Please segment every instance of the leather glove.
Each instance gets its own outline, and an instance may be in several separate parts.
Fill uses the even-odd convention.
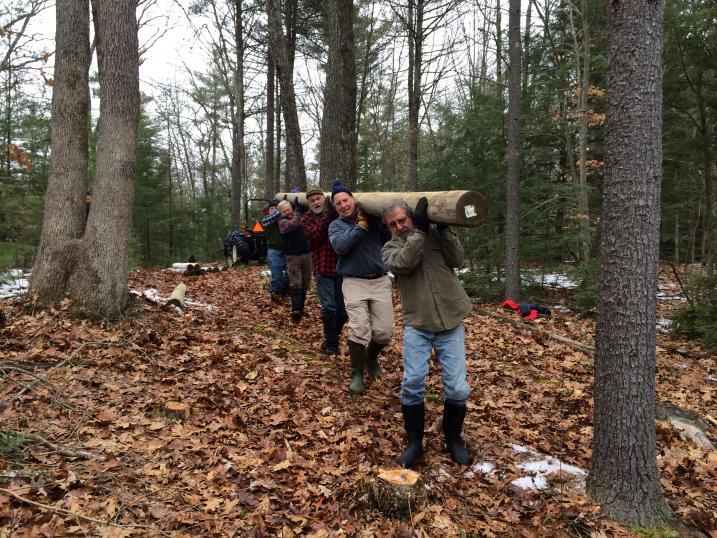
[[[302,214],[306,212],[306,208],[299,203],[297,198],[291,204],[293,210]]]
[[[414,208],[413,216],[414,224],[417,229],[424,232],[428,235],[430,223],[427,216],[428,201],[426,197],[421,197],[417,203],[415,210]]]
[[[321,212],[326,216],[332,221],[338,218],[338,214],[330,198],[331,197],[326,197],[324,202],[324,206]]]
[[[365,213],[359,208],[357,208],[357,215],[358,219],[356,225],[365,231],[368,231],[368,221],[367,221]]]

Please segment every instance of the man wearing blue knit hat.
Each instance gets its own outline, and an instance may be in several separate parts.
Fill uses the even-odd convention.
[[[366,215],[356,203],[353,195],[345,184],[337,180],[333,184],[331,200],[340,216],[329,225],[329,239],[338,256],[337,273],[343,277],[342,290],[348,319],[349,333],[349,351],[351,359],[351,378],[349,386],[350,393],[359,394],[364,392],[364,372],[365,368],[377,380],[382,374],[378,361],[379,352],[391,341],[394,326],[391,282],[387,275],[387,269],[381,258],[381,249],[391,235],[380,220]]]

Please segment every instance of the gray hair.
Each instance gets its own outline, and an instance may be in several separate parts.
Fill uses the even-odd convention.
[[[280,201],[277,207],[279,210],[280,211],[285,207],[289,206],[290,207],[291,207],[291,203],[290,202],[286,200],[281,200],[283,201]]]
[[[413,218],[412,211],[404,199],[392,199],[384,205],[381,211],[382,219],[385,223],[387,217],[391,215],[398,209],[403,209],[409,217]]]

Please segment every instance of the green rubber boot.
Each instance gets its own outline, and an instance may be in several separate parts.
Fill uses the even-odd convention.
[[[381,345],[371,341],[366,349],[366,365],[369,373],[376,379],[380,379],[382,376],[382,371],[378,362],[378,355],[385,346],[386,345]]]
[[[361,394],[365,392],[363,379],[366,354],[366,347],[356,342],[349,341],[349,351],[351,362],[351,378],[349,386],[349,391],[354,394]]]

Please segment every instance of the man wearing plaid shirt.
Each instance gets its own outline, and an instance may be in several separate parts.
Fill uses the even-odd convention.
[[[336,273],[337,256],[329,240],[328,231],[329,225],[337,216],[332,204],[326,204],[325,196],[322,190],[317,186],[311,186],[306,193],[309,209],[302,218],[301,223],[309,243],[314,273],[316,281],[316,292],[320,301],[325,339],[324,346],[322,350],[325,354],[333,355],[338,353],[339,339],[342,329],[348,318],[345,308],[342,291],[342,277]]]

